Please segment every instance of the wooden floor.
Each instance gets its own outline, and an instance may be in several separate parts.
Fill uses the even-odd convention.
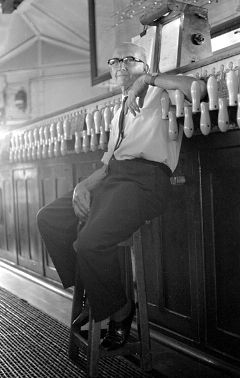
[[[69,293],[34,277],[29,274],[24,273],[5,263],[0,261],[0,286],[20,297],[26,300],[34,306],[50,315],[69,326],[70,322],[72,297],[71,293]],[[156,370],[167,377],[175,378],[223,378],[232,377],[236,375],[226,373],[216,370],[210,366],[198,362],[192,358],[167,347],[156,342],[152,342],[153,358],[153,365]]]

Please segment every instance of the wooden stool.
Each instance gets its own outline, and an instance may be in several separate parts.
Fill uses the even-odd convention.
[[[118,245],[125,248],[125,253],[129,253],[129,247],[131,250],[132,276],[135,288],[137,325],[138,333],[138,341],[129,341],[122,347],[113,351],[107,351],[100,347],[101,331],[101,322],[95,322],[91,315],[91,310],[90,308],[88,336],[84,335],[84,331],[71,325],[70,333],[69,350],[69,356],[73,361],[77,358],[80,346],[83,343],[88,346],[87,353],[88,371],[89,377],[98,377],[98,359],[105,356],[124,355],[131,355],[138,354],[140,357],[141,367],[144,371],[148,371],[152,370],[152,362],[150,346],[150,337],[149,332],[145,280],[144,267],[141,238],[141,229],[138,229],[132,236],[131,238],[124,242]],[[78,276],[77,275],[74,291],[72,310],[72,317],[71,324],[81,311],[83,299],[84,291]]]

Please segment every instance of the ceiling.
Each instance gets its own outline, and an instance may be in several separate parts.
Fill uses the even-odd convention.
[[[89,70],[89,48],[88,25],[88,11],[87,0],[24,0],[20,4],[12,13],[4,13],[0,14],[0,33],[1,37],[0,46],[0,71],[30,68],[34,66],[50,66],[61,62],[65,64],[74,62],[82,64],[83,70]]]
[[[2,13],[12,13],[24,0],[0,0],[0,5]]]
[[[88,30],[88,0],[0,0],[0,6],[2,3],[2,10],[7,13],[0,13],[0,74],[13,71],[18,71],[22,69],[43,68],[54,67],[58,65],[76,64],[82,75],[90,75],[89,31]],[[213,0],[210,6],[208,0],[190,0],[201,6],[205,5],[209,10],[209,14],[213,26],[215,23],[215,17],[218,23],[221,14],[222,22],[232,18],[234,13],[240,12],[240,0]],[[137,0],[131,0],[131,3],[137,3]]]

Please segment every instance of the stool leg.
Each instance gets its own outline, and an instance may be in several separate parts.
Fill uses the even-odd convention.
[[[150,341],[148,320],[147,301],[146,293],[145,276],[144,270],[143,255],[141,237],[141,233],[139,229],[133,236],[133,245],[132,249],[133,261],[132,260],[133,268],[135,265],[135,276],[137,288],[138,305],[139,317],[138,321],[138,325],[140,332],[141,356],[141,368],[145,371],[152,371],[152,359],[150,347]]]
[[[72,327],[72,323],[77,316],[78,316],[82,309],[82,305],[84,296],[84,289],[77,273],[75,283],[73,298],[72,307],[71,319],[70,334],[68,352],[69,358],[73,361],[77,359],[79,352],[79,348],[76,344],[74,340],[74,336]]]
[[[131,247],[130,245],[128,246],[124,246],[121,251],[120,254],[122,264],[121,266],[122,280],[122,284],[125,289],[126,295],[128,300],[133,300],[134,298],[133,281],[131,258],[130,250],[131,252]]]
[[[90,308],[89,320],[88,341],[87,357],[88,365],[88,376],[92,378],[98,376],[98,367],[99,351],[101,332],[101,322],[96,322],[92,317],[91,310]]]

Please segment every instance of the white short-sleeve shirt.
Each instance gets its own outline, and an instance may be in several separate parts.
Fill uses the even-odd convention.
[[[162,119],[161,100],[163,89],[156,87],[150,86],[145,97],[143,107],[137,115],[133,116],[129,111],[124,118],[124,137],[120,145],[116,151],[114,151],[119,132],[118,125],[119,117],[121,109],[118,110],[113,119],[111,125],[111,129],[107,152],[103,154],[102,162],[107,165],[113,154],[117,160],[124,160],[138,158],[143,158],[149,160],[165,163],[173,172],[177,166],[183,133],[182,128],[180,128],[177,140],[174,141],[169,139],[168,128],[169,121]],[[174,103],[174,91],[168,91],[172,103]]]

